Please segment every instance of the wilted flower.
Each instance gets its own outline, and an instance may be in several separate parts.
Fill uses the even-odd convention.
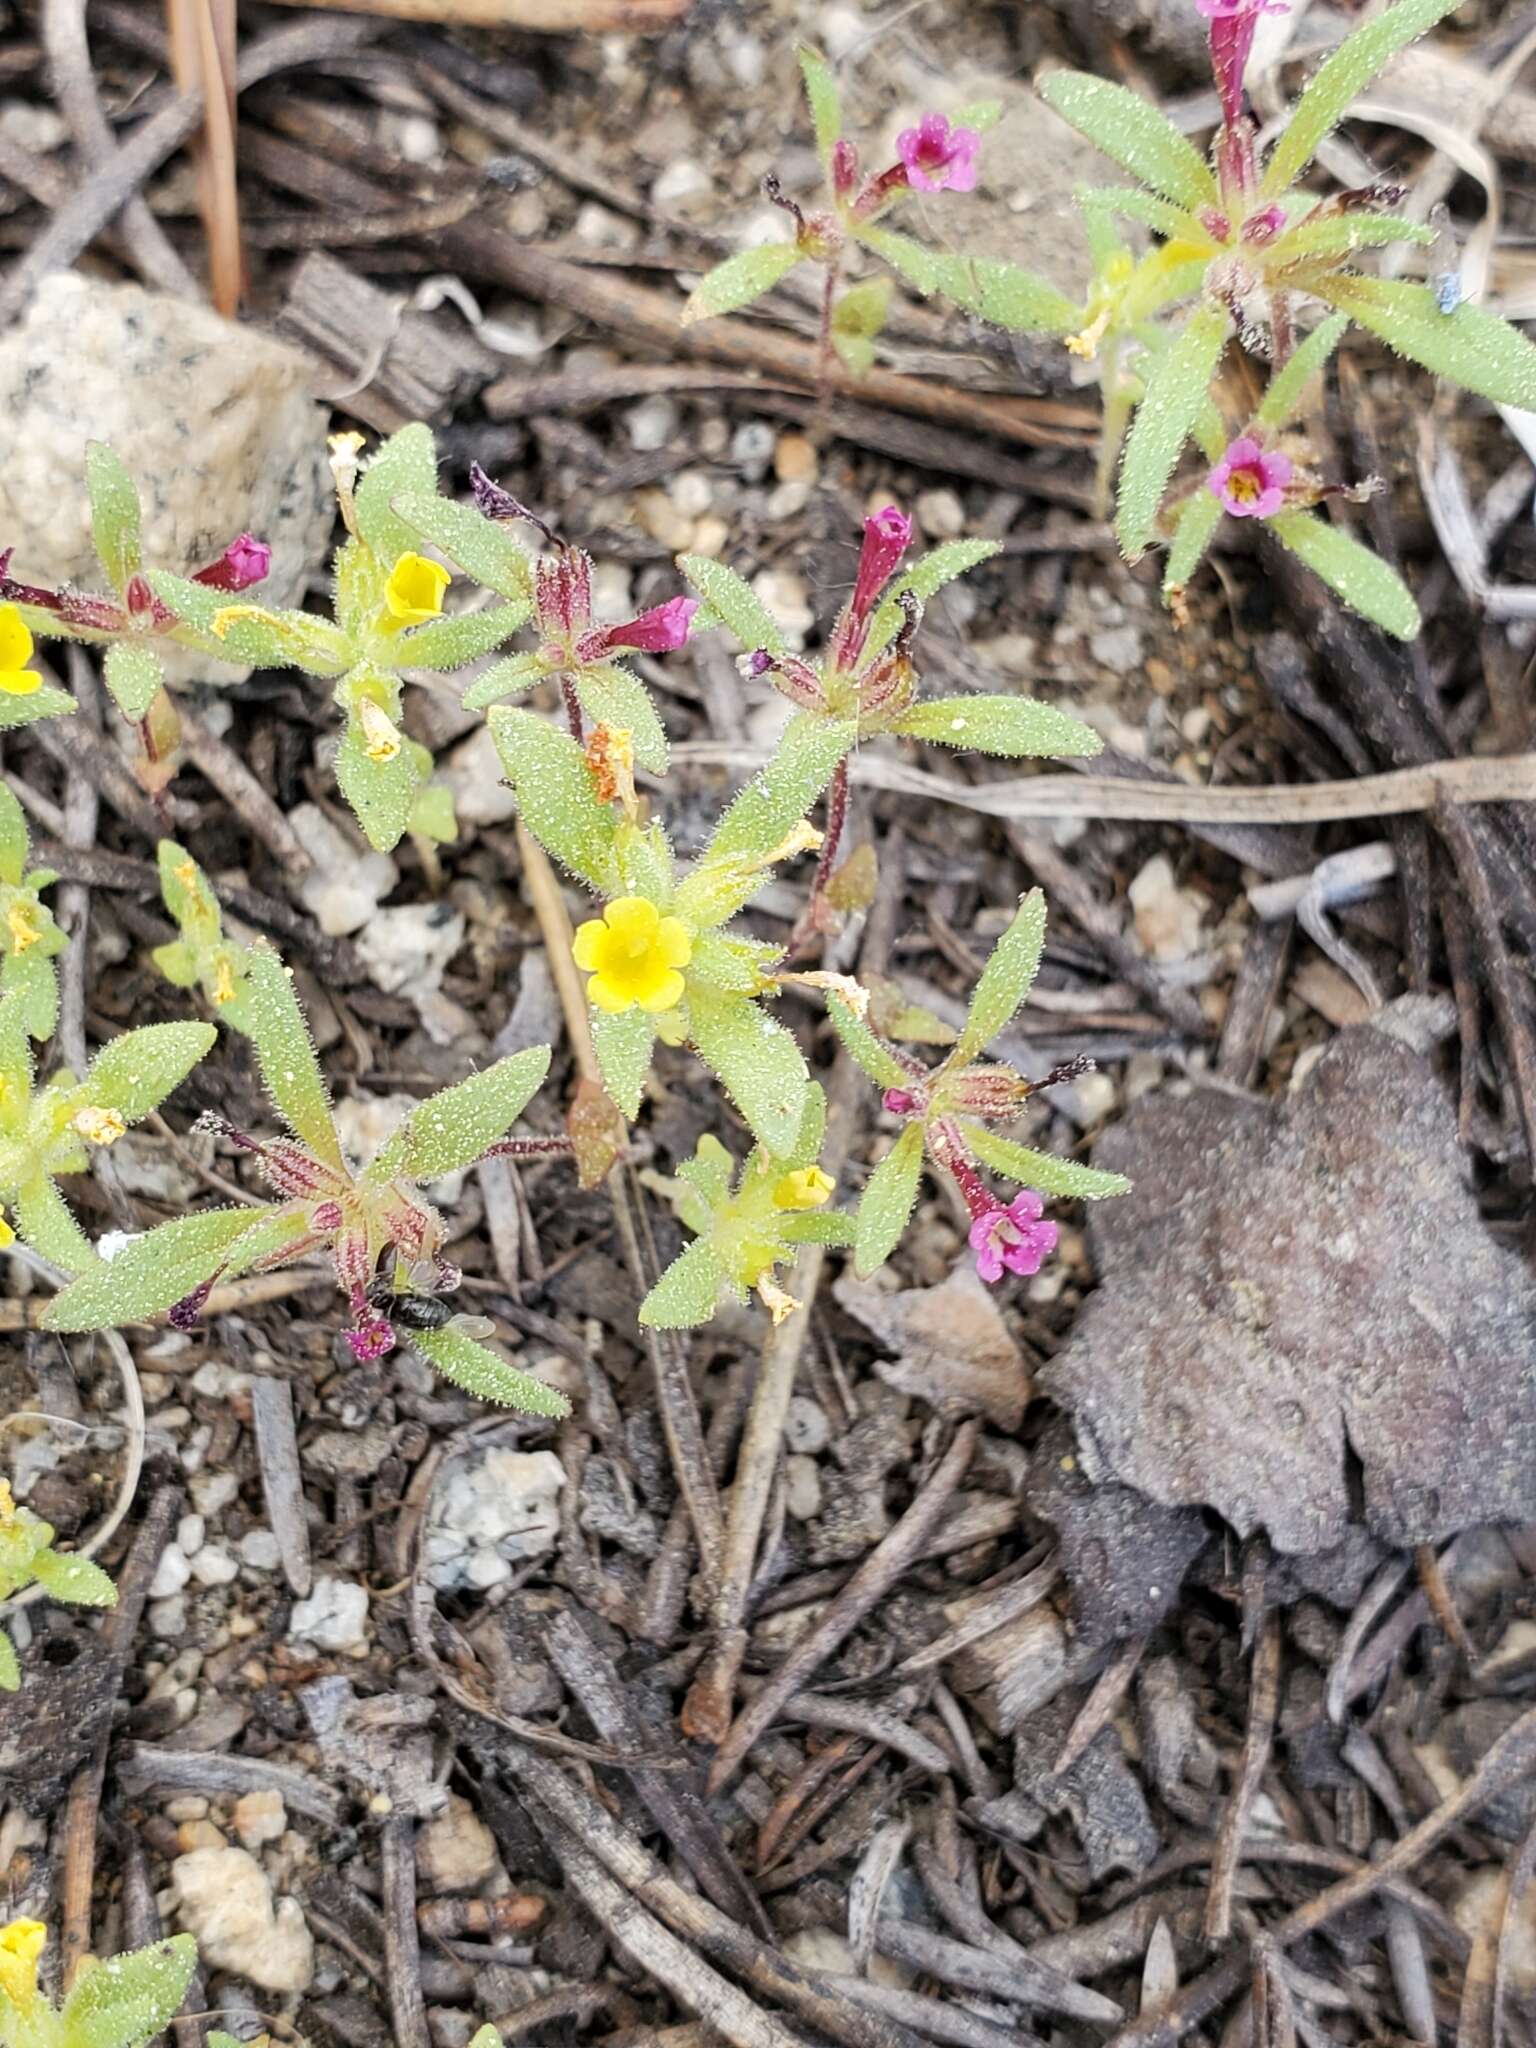
[[[922,116],[917,127],[902,131],[897,137],[897,152],[905,171],[908,185],[917,190],[933,192],[947,189],[963,192],[975,189],[980,136],[977,131],[963,127],[952,128],[944,115],[932,111]]]

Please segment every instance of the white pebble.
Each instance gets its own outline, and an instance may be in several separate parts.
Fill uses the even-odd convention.
[[[177,1529],[176,1540],[179,1548],[190,1557],[202,1548],[205,1541],[205,1523],[202,1514],[191,1513],[181,1517]]]
[[[149,1598],[154,1601],[166,1600],[181,1592],[191,1578],[191,1565],[186,1552],[176,1545],[168,1545],[162,1555],[149,1588]]]
[[[958,495],[951,489],[934,489],[918,494],[914,508],[923,531],[930,539],[941,540],[959,537],[965,531],[966,519],[964,507]]]
[[[275,1570],[280,1563],[281,1555],[280,1547],[273,1532],[265,1528],[256,1528],[249,1531],[240,1539],[239,1552],[241,1562],[253,1569],[264,1571]]]
[[[238,1572],[238,1564],[230,1552],[221,1545],[209,1544],[201,1548],[191,1560],[192,1575],[204,1586],[211,1587],[227,1584],[234,1580]]]
[[[680,418],[677,404],[665,395],[657,394],[643,400],[629,410],[625,417],[626,430],[633,448],[640,453],[655,452],[668,444],[677,434]]]

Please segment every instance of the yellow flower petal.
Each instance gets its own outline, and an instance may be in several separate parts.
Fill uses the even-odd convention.
[[[813,1166],[785,1174],[774,1186],[773,1201],[777,1208],[796,1211],[810,1210],[825,1205],[834,1191],[834,1181],[821,1167]]]
[[[6,922],[15,954],[19,956],[39,941],[42,935],[35,925],[32,907],[22,902],[13,902],[6,914]]]
[[[587,990],[593,1006],[606,1014],[618,1014],[636,1006],[653,1015],[673,1009],[685,993],[685,981],[678,969],[691,959],[692,934],[680,918],[662,917],[655,905],[643,897],[624,897],[607,904],[602,920],[586,921],[575,934],[572,953],[577,965],[592,976]]]
[[[601,957],[601,952],[607,929],[604,919],[584,921],[575,931],[573,943],[573,956],[578,967],[583,971],[592,972],[598,967]]]
[[[0,1249],[4,1249],[14,1242],[16,1234],[9,1221],[0,1213]],[[4,1519],[3,1514],[0,1514],[0,1520]]]
[[[34,1920],[23,1919],[13,1921],[0,1930],[0,1986],[14,2007],[24,2009],[32,2005],[38,1997],[37,1964],[47,1940],[47,1930],[43,1923]]]
[[[692,934],[680,919],[668,916],[660,919],[657,928],[657,943],[668,968],[680,968],[689,964],[692,956]]]
[[[33,636],[14,603],[0,604],[0,671],[20,671],[32,657],[34,650]]]
[[[395,758],[401,753],[402,741],[399,732],[384,710],[370,698],[364,698],[358,706],[358,715],[363,734],[367,758],[380,765]]]
[[[385,604],[391,619],[400,626],[423,623],[438,616],[442,610],[443,595],[451,580],[450,572],[441,565],[419,554],[408,553],[401,556],[394,565],[385,587]]]

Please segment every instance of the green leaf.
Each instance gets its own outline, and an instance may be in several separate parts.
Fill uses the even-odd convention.
[[[462,703],[466,710],[480,710],[507,698],[524,694],[545,678],[548,672],[542,657],[535,653],[520,653],[498,661],[472,682],[463,694]]]
[[[171,1306],[215,1273],[238,1238],[272,1212],[254,1207],[221,1209],[173,1219],[125,1245],[110,1262],[98,1262],[58,1294],[43,1314],[44,1328],[61,1331],[86,1331],[147,1318]]]
[[[24,954],[7,954],[0,966],[0,989],[6,993],[17,992],[23,1004],[27,1029],[30,1036],[41,1042],[52,1035],[57,1023],[59,1001],[57,977],[51,959],[39,947]]]
[[[829,166],[833,147],[842,136],[842,120],[837,86],[830,66],[825,58],[814,48],[802,44],[797,51],[807,99],[812,117],[817,151],[825,169]]]
[[[1277,197],[1295,183],[1333,127],[1344,117],[1350,104],[1396,52],[1418,38],[1459,4],[1459,0],[1400,0],[1351,34],[1317,70],[1297,103],[1265,169],[1259,193],[1264,200]]]
[[[1203,302],[1193,313],[1180,334],[1153,364],[1125,446],[1119,481],[1117,529],[1121,549],[1128,559],[1136,559],[1152,539],[1163,494],[1190,431],[1208,395],[1209,386],[1226,344],[1230,317],[1223,306]]]
[[[1191,495],[1179,511],[1172,544],[1165,567],[1162,588],[1165,599],[1186,586],[1210,545],[1223,515],[1222,501],[1202,483]]]
[[[410,1342],[442,1376],[482,1400],[492,1402],[529,1415],[560,1419],[570,1414],[570,1404],[564,1395],[523,1371],[450,1325],[437,1331],[410,1333]]]
[[[451,844],[459,837],[459,831],[452,790],[447,784],[434,782],[419,787],[413,802],[407,828],[411,835],[430,840],[438,844]]]
[[[630,731],[636,760],[640,766],[656,774],[665,773],[669,758],[668,740],[649,692],[641,681],[619,663],[607,663],[581,669],[575,677],[577,695],[590,721]]]
[[[684,326],[733,311],[755,300],[781,281],[803,258],[796,242],[773,242],[742,250],[709,271],[686,299],[680,317]]]
[[[996,1134],[980,1123],[964,1119],[961,1126],[977,1159],[1007,1179],[1061,1199],[1101,1200],[1129,1192],[1132,1183],[1121,1175],[1032,1150]]]
[[[182,988],[194,988],[200,983],[201,975],[198,951],[186,940],[178,940],[153,949],[150,957],[158,971],[175,986]]]
[[[370,757],[365,737],[356,723],[349,723],[337,750],[335,770],[339,786],[371,845],[380,852],[392,851],[406,831],[423,778],[413,749],[406,744],[391,758],[377,761]]]
[[[694,1327],[709,1321],[715,1312],[726,1274],[722,1261],[707,1238],[697,1238],[669,1265],[643,1300],[638,1313],[638,1320],[644,1326],[670,1329]]]
[[[117,1604],[117,1590],[111,1578],[91,1559],[75,1554],[45,1550],[36,1557],[33,1566],[37,1580],[52,1597],[65,1603],[97,1607],[111,1607]]]
[[[299,666],[308,673],[327,678],[337,676],[353,664],[352,641],[329,622],[313,614],[295,610],[273,610],[161,571],[148,571],[145,577],[153,592],[177,618],[218,648],[221,658],[262,667]]]
[[[145,717],[164,683],[164,670],[158,657],[147,647],[119,640],[107,649],[103,673],[107,687],[123,716],[136,723]]]
[[[1217,185],[1208,165],[1156,107],[1127,88],[1081,72],[1063,71],[1052,74],[1038,89],[1045,102],[1114,161],[1144,183],[1185,208],[1195,210],[1218,201]]]
[[[1280,541],[1336,592],[1348,607],[1403,641],[1415,639],[1422,621],[1411,593],[1391,566],[1347,532],[1303,511],[1283,512],[1264,522]]]
[[[778,656],[788,651],[783,632],[751,587],[738,574],[711,558],[686,553],[678,558],[679,571],[697,592],[712,615],[724,624],[748,653],[761,649]]]
[[[887,1261],[908,1224],[916,1199],[924,1158],[924,1130],[921,1123],[913,1120],[906,1125],[893,1147],[878,1164],[865,1189],[856,1217],[854,1266],[857,1274],[866,1278]]]
[[[119,596],[141,565],[141,510],[138,494],[130,475],[111,447],[101,441],[88,442],[85,459],[86,484],[90,505],[93,544],[110,583]]]
[[[401,492],[393,500],[393,509],[419,536],[427,540],[477,583],[522,607],[525,619],[531,610],[532,570],[530,559],[504,526],[482,514],[477,508],[442,497],[434,490]]]
[[[866,661],[889,645],[902,626],[905,616],[899,599],[904,592],[925,605],[940,589],[999,553],[1001,544],[990,540],[967,538],[947,542],[914,561],[892,584],[874,613],[864,644],[863,657]]]
[[[141,1120],[162,1102],[212,1047],[218,1035],[214,1026],[197,1022],[172,1022],[142,1027],[122,1034],[105,1046],[93,1060],[83,1085],[93,1105],[117,1111],[129,1124]]]
[[[639,1113],[643,1085],[649,1071],[656,1032],[654,1020],[637,1007],[614,1014],[592,1011],[591,1025],[597,1061],[608,1093],[631,1122]]]
[[[983,695],[965,698],[933,700],[913,706],[894,721],[890,729],[897,734],[1007,757],[1083,757],[1098,754],[1103,742],[1091,728],[1056,707],[1024,697]]]
[[[399,429],[378,448],[364,471],[355,494],[356,522],[359,536],[381,563],[392,566],[402,554],[416,551],[416,529],[394,509],[394,501],[409,495],[420,497],[436,490],[437,463],[433,435],[425,423],[413,422]]]
[[[60,2039],[73,2048],[140,2048],[164,2027],[180,2008],[199,1960],[196,1941],[184,1933],[107,1961],[86,1957],[59,2018]]]
[[[1018,265],[1002,260],[932,252],[907,236],[879,225],[856,229],[857,236],[923,296],[942,295],[978,317],[1008,330],[1067,334],[1082,324],[1081,308],[1045,280]]]
[[[780,845],[828,784],[837,765],[854,740],[855,728],[851,722],[834,722],[802,713],[786,727],[773,758],[741,791],[725,813],[699,865],[738,856],[761,861]]]
[[[793,1143],[775,1156],[774,1165],[786,1172],[793,1172],[810,1166],[818,1161],[825,1138],[827,1118],[827,1105],[824,1091],[818,1083],[812,1082],[806,1091],[804,1106],[799,1126]]]
[[[793,1035],[752,1000],[701,989],[690,992],[691,1039],[700,1057],[722,1083],[759,1143],[777,1157],[794,1144],[803,1117],[810,1080],[804,1057]]]
[[[975,1058],[1007,1025],[1028,994],[1038,970],[1045,940],[1046,904],[1041,890],[1033,889],[1021,901],[1017,913],[996,944],[978,982],[952,1056],[956,1066]]]
[[[850,1005],[834,993],[828,998],[827,1015],[844,1047],[864,1073],[881,1088],[909,1088],[913,1078],[895,1055],[854,1012]]]
[[[531,713],[511,707],[494,706],[486,719],[526,827],[551,855],[600,894],[610,894],[615,877],[615,824],[612,808],[598,801],[583,751],[572,738]]]
[[[1391,216],[1349,213],[1317,221],[1306,221],[1287,231],[1275,248],[1271,259],[1280,275],[1287,273],[1279,267],[1294,262],[1336,261],[1359,250],[1403,242],[1426,246],[1435,239],[1434,230],[1421,224]]]
[[[397,670],[446,671],[460,666],[496,648],[526,621],[531,609],[527,604],[510,603],[472,611],[447,615],[408,630],[390,639],[390,665]]]
[[[79,709],[76,700],[66,691],[45,684],[32,693],[18,696],[0,692],[0,730],[17,729],[48,718],[74,714]]]
[[[1313,377],[1321,373],[1348,326],[1348,315],[1335,314],[1321,322],[1300,344],[1283,368],[1272,377],[1254,417],[1254,423],[1272,428],[1284,426],[1301,408]]]
[[[415,1180],[427,1182],[472,1164],[509,1130],[543,1082],[552,1056],[548,1046],[536,1046],[498,1061],[494,1066],[432,1096],[411,1113],[403,1129],[402,1155],[407,1173]]]
[[[1536,347],[1512,325],[1482,308],[1464,300],[1449,315],[1440,311],[1433,292],[1424,284],[1340,275],[1319,282],[1314,288],[1399,353],[1492,402],[1536,411]]]
[[[853,1244],[856,1239],[856,1223],[853,1217],[840,1211],[821,1210],[783,1216],[779,1226],[781,1240],[788,1244],[819,1244],[827,1246],[844,1246]]]
[[[40,1255],[70,1275],[92,1272],[98,1264],[97,1254],[56,1185],[44,1174],[40,1174],[14,1192],[14,1210],[17,1233]]]
[[[13,1643],[4,1629],[0,1627],[0,1691],[14,1693],[20,1689],[21,1681],[20,1665]]]
[[[1151,229],[1166,240],[1201,242],[1210,239],[1196,215],[1152,193],[1125,186],[1090,187],[1078,186],[1073,196],[1086,215],[1115,214],[1135,220]],[[1118,253],[1127,245],[1117,236],[1104,253]]]
[[[0,880],[13,887],[20,885],[27,866],[29,851],[29,832],[24,811],[10,787],[0,781]]]
[[[479,2029],[471,2038],[467,2048],[504,2048],[502,2036],[493,2025],[487,2024]],[[221,2048],[214,2036],[209,2036],[209,2048]],[[231,2048],[240,2048],[240,2044],[231,2044]]]
[[[295,1136],[323,1163],[340,1172],[346,1171],[334,1122],[331,1100],[290,974],[273,951],[253,947],[248,959],[249,1030],[264,1084],[278,1112]]]
[[[881,276],[854,285],[840,296],[834,309],[831,328],[832,344],[853,375],[867,374],[875,359],[874,340],[883,329],[888,313],[892,289],[891,279]]]

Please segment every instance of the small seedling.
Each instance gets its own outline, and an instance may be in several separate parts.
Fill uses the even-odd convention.
[[[206,876],[183,847],[163,839],[156,848],[163,902],[178,926],[179,939],[153,949],[154,966],[178,988],[199,988],[221,1024],[238,1031],[248,1031],[249,1002],[246,984],[252,949],[228,938],[223,931],[221,906]]]
[[[53,1549],[54,1527],[14,1501],[8,1483],[0,1479],[0,1602],[6,1601],[36,1582],[54,1599],[79,1606],[108,1607],[116,1604],[116,1590],[107,1574],[89,1558]],[[16,1651],[7,1633],[0,1627],[0,1690],[15,1692],[21,1685],[21,1673]]]
[[[27,869],[30,845],[25,815],[10,789],[0,783],[0,996],[17,996],[28,1033],[37,1041],[52,1036],[58,1016],[58,983],[52,959],[69,943],[38,894],[58,878],[47,868]]]
[[[883,1108],[902,1122],[901,1133],[870,1179],[856,1213],[855,1271],[867,1277],[888,1260],[911,1216],[924,1166],[945,1172],[956,1183],[971,1217],[970,1241],[982,1279],[995,1284],[1004,1272],[1034,1274],[1057,1243],[1056,1225],[1042,1221],[1042,1194],[1065,1199],[1101,1199],[1128,1191],[1125,1178],[1034,1151],[987,1128],[992,1123],[1016,1119],[1037,1092],[1085,1070],[1077,1061],[1034,1083],[1003,1063],[977,1063],[985,1048],[1005,1029],[1033,985],[1043,951],[1046,919],[1044,898],[1034,890],[1025,899],[984,966],[959,1035],[942,1063],[932,1069],[875,1034],[853,1005],[835,992],[828,1003],[831,1020],[850,1056],[882,1091]],[[1019,1185],[1021,1192],[1005,1205],[989,1188],[980,1165]]]
[[[251,1157],[280,1200],[274,1204],[221,1209],[171,1220],[131,1242],[56,1296],[44,1319],[48,1328],[83,1331],[168,1310],[178,1328],[196,1325],[215,1283],[327,1253],[353,1318],[347,1339],[359,1360],[377,1359],[395,1346],[398,1329],[369,1296],[381,1272],[388,1277],[390,1298],[453,1289],[459,1274],[442,1256],[447,1227],[423,1186],[493,1153],[545,1077],[550,1057],[547,1046],[521,1052],[424,1101],[364,1168],[356,1171],[343,1154],[330,1098],[289,974],[271,950],[253,948],[245,971],[246,1024],[265,1087],[292,1136],[261,1139],[212,1118],[213,1127]],[[508,1364],[453,1321],[429,1330],[411,1326],[410,1340],[442,1374],[479,1396],[536,1414],[564,1414],[564,1398]],[[210,1026],[163,1026],[164,1030],[212,1031]]]

